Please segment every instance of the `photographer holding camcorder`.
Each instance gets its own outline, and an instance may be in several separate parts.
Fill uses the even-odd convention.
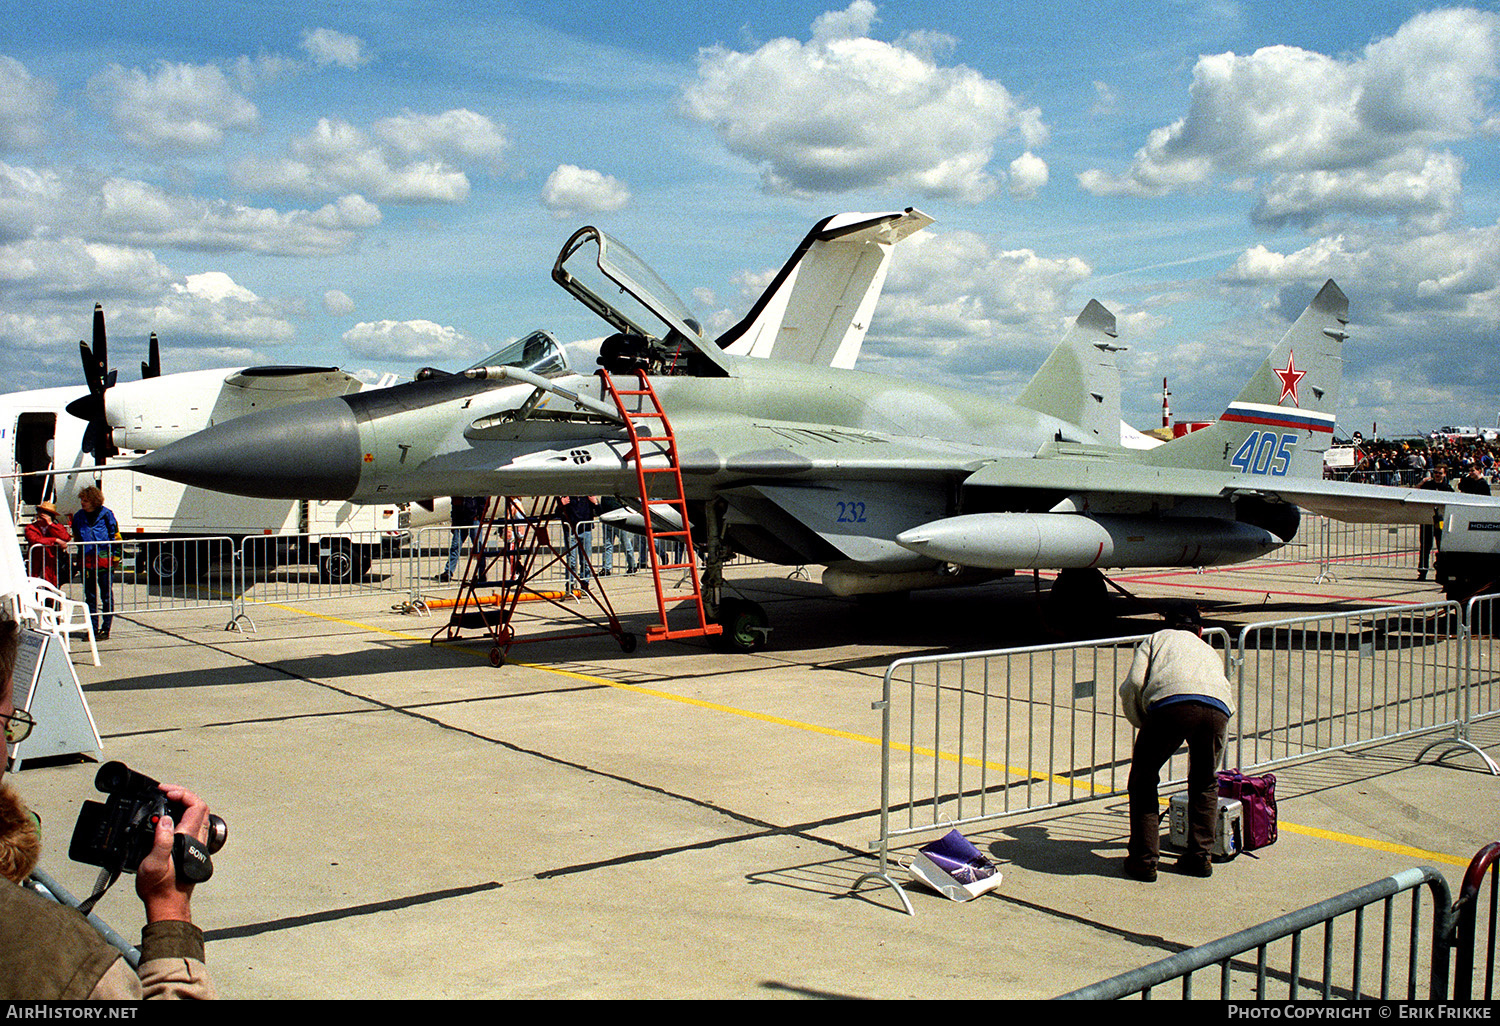
[[[203,932],[192,923],[190,901],[194,885],[212,872],[207,854],[223,843],[224,825],[198,796],[177,785],[161,785],[114,762],[101,769],[97,786],[111,792],[107,805],[95,806],[91,820],[81,817],[72,855],[116,873],[133,871],[146,915],[138,974],[79,912],[33,893],[20,885],[34,869],[40,853],[36,822],[0,774],[0,872],[10,882],[0,881],[0,998],[14,1000],[75,1000],[202,999],[216,996],[205,966]],[[34,721],[14,708],[11,677],[20,638],[19,624],[0,608],[0,719],[9,745],[27,737]]]

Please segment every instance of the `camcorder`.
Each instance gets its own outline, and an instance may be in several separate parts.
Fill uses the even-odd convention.
[[[123,762],[114,761],[103,764],[96,774],[95,788],[108,796],[104,803],[84,801],[70,844],[69,857],[78,862],[98,866],[112,874],[123,872],[135,873],[154,845],[156,824],[162,815],[168,815],[179,825],[187,807],[170,799],[160,790],[158,781],[128,768]],[[227,823],[217,815],[209,814],[207,846],[187,834],[177,833],[174,838],[173,857],[178,880],[185,885],[206,881],[212,874],[211,854],[220,850],[227,839]]]

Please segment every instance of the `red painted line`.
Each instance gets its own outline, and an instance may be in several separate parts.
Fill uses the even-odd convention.
[[[1251,588],[1209,584],[1201,585],[1200,590],[1206,590],[1239,593],[1258,594],[1352,602],[1365,602],[1370,600],[1367,596],[1278,590],[1265,588]],[[1154,575],[1136,576],[1127,578],[1117,577],[1111,578],[1117,582],[1135,584],[1158,583],[1168,583],[1164,578],[1178,578],[1192,573],[1192,571],[1181,571]],[[1424,604],[1422,600],[1384,599],[1380,603],[1384,605],[1401,604],[1417,605]]]

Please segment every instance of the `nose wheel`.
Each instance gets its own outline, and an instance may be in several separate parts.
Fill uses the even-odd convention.
[[[723,643],[730,651],[749,652],[764,648],[770,629],[765,611],[759,604],[745,599],[728,598],[720,603],[716,620],[723,628],[721,636]]]

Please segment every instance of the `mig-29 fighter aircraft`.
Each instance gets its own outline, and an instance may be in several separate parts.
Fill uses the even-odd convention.
[[[721,604],[717,568],[734,551],[783,565],[822,565],[822,582],[839,595],[878,594],[977,582],[1025,568],[1060,569],[1055,589],[1089,606],[1104,595],[1103,568],[1219,565],[1252,559],[1292,539],[1302,506],[1346,520],[1428,523],[1435,493],[1322,481],[1322,454],[1332,440],[1348,302],[1333,281],[1325,285],[1214,425],[1148,451],[1121,447],[1114,316],[1094,301],[1014,404],[913,377],[894,379],[850,370],[891,245],[931,220],[911,210],[887,215],[842,215],[817,225],[743,321],[716,339],[705,338],[686,307],[638,257],[601,230],[586,226],[568,240],[554,265],[553,279],[612,326],[597,362],[612,376],[646,370],[673,429],[694,538],[705,554],[704,593],[710,617]],[[388,502],[451,494],[632,496],[638,491],[626,418],[601,374],[573,368],[552,336],[538,331],[465,372],[231,420],[137,459],[135,470],[240,494]],[[645,466],[666,463],[666,446],[641,443]],[[856,240],[849,260],[829,262],[828,251],[843,238]],[[1499,500],[1444,494],[1445,503],[1500,504]]]

